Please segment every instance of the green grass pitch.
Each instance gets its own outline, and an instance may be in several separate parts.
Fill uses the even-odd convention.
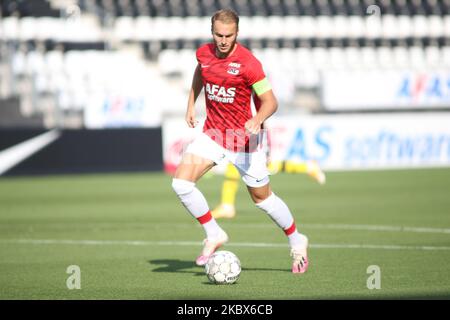
[[[232,251],[240,258],[243,270],[237,284],[225,286],[209,284],[202,268],[194,266],[194,259],[199,252],[204,235],[200,226],[183,208],[171,189],[171,177],[161,173],[0,178],[0,299],[383,299],[450,298],[450,169],[412,170],[353,172],[329,172],[326,186],[320,186],[304,175],[279,174],[271,177],[272,186],[276,193],[287,202],[296,219],[298,229],[309,236],[311,246],[309,251],[310,267],[305,275],[291,275],[289,251],[284,235],[265,214],[254,207],[241,181],[237,202],[238,215],[235,219],[218,221],[230,235],[230,242],[223,249]],[[198,183],[212,207],[219,201],[222,176],[209,176]],[[79,265],[81,289],[69,290],[65,282],[71,276],[66,269],[72,265]],[[368,266],[379,266],[381,289],[368,289]]]

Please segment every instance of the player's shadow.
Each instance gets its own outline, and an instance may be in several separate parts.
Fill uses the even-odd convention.
[[[276,271],[287,272],[291,272],[291,270],[286,268],[286,269],[268,268],[256,268],[246,267],[242,267],[242,271]]]
[[[176,259],[161,259],[157,260],[148,260],[148,263],[153,266],[154,264],[160,266],[152,270],[154,272],[164,272],[191,273],[197,275],[204,275],[204,271],[202,267],[199,271],[189,270],[193,267],[197,267],[193,261],[187,261]],[[291,270],[287,268],[286,269],[268,268],[261,268],[243,267],[242,270],[245,271],[272,271],[291,272]]]
[[[203,268],[197,271],[193,270],[188,270],[194,268],[192,267],[197,267],[193,261],[185,261],[177,259],[158,259],[156,260],[148,260],[148,262],[151,266],[158,265],[159,266],[152,270],[154,272],[168,272],[187,273],[191,273],[197,276],[204,276]]]

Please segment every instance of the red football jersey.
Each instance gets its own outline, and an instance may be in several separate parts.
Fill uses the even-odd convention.
[[[205,93],[207,117],[203,128],[203,132],[227,149],[235,151],[244,151],[248,152],[254,150],[249,149],[249,135],[245,135],[245,123],[253,117],[251,109],[252,89],[252,85],[266,77],[261,64],[248,49],[237,43],[237,47],[233,53],[226,58],[218,58],[215,54],[215,45],[211,43],[201,46],[196,53],[197,60],[201,70],[201,77]],[[256,108],[259,109],[259,99],[254,94]]]

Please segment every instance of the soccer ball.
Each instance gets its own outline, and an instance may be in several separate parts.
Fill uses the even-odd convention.
[[[209,281],[215,284],[230,284],[234,283],[238,280],[241,270],[241,265],[239,260],[236,255],[229,251],[225,251],[217,251],[210,256],[205,266],[205,271]]]

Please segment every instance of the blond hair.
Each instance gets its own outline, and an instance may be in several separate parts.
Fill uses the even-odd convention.
[[[211,27],[212,29],[215,21],[220,21],[227,24],[230,23],[236,23],[237,28],[238,30],[239,22],[239,17],[235,11],[231,9],[223,9],[216,11],[212,17],[211,18]]]

